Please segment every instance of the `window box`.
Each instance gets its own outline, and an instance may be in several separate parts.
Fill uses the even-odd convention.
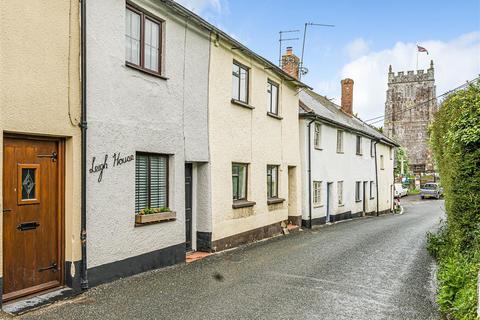
[[[257,203],[253,201],[241,200],[235,200],[232,205],[232,208],[235,209],[250,207],[253,207]]]
[[[135,215],[135,223],[138,224],[147,224],[157,222],[168,221],[177,219],[176,218],[176,212],[172,211],[165,211],[163,212],[157,212],[146,214],[140,214],[140,213]]]
[[[270,205],[282,203],[286,200],[282,198],[269,198],[267,201],[268,205]]]

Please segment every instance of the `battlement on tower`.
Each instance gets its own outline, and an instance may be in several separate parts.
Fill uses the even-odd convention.
[[[422,69],[414,71],[412,70],[406,72],[406,75],[404,71],[397,72],[396,75],[392,70],[392,66],[389,67],[388,80],[388,84],[398,83],[413,82],[430,81],[434,81],[434,74],[433,59],[430,64],[430,68],[426,70],[426,71]]]

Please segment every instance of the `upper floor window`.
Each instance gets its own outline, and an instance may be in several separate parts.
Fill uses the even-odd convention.
[[[374,140],[371,140],[370,149],[371,153],[371,157],[374,157],[375,155],[375,144]]]
[[[362,155],[362,137],[358,135],[356,137],[356,154],[358,155]]]
[[[321,124],[319,123],[315,123],[314,128],[314,146],[316,149],[320,149],[321,147]]]
[[[168,176],[168,155],[136,153],[136,159],[135,182],[135,209],[137,213],[143,209],[150,208],[164,208],[168,207],[168,185],[169,181]]]
[[[394,154],[393,150],[395,150],[391,147],[389,147],[389,150],[390,160],[393,160],[393,152]]]
[[[337,130],[337,153],[343,153],[343,141],[344,131],[340,130]]]
[[[380,169],[383,170],[384,170],[385,166],[384,165],[384,156],[382,155],[380,155]]]
[[[249,76],[249,69],[246,67],[235,61],[234,60],[232,67],[232,99],[245,103],[248,103],[249,94],[248,90]]]
[[[373,199],[375,197],[374,192],[375,188],[375,184],[374,181],[370,181],[370,198]]]
[[[125,49],[125,58],[128,65],[134,66],[149,72],[153,72],[159,74],[161,73],[161,45],[162,41],[161,37],[162,31],[162,22],[155,18],[146,14],[145,13],[130,6],[127,5],[125,19],[125,38],[126,42]]]
[[[247,181],[248,165],[244,164],[234,163],[232,166],[232,179],[233,199],[234,201],[241,200],[246,200],[247,196]]]
[[[267,98],[268,112],[272,113],[273,114],[278,115],[278,94],[279,90],[278,84],[277,84],[270,80],[268,80],[267,85]]]
[[[270,198],[278,198],[278,168],[280,168],[276,165],[268,165],[267,168],[267,197]]]

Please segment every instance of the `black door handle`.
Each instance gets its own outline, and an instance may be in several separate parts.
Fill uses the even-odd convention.
[[[44,272],[42,271],[52,270],[52,272],[56,272],[58,269],[57,270],[57,266],[56,262],[52,262],[52,264],[50,266],[38,269],[38,272]]]

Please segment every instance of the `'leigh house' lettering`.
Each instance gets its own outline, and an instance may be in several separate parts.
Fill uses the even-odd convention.
[[[109,158],[108,154],[105,154],[103,163],[96,163],[96,157],[93,157],[92,160],[91,168],[89,169],[89,173],[91,174],[99,172],[98,179],[99,184],[102,181],[103,175],[104,170],[108,169],[108,158]],[[121,157],[121,153],[117,152],[113,154],[113,156],[112,167],[116,167],[132,161],[134,160],[134,155],[124,156],[126,157]]]

